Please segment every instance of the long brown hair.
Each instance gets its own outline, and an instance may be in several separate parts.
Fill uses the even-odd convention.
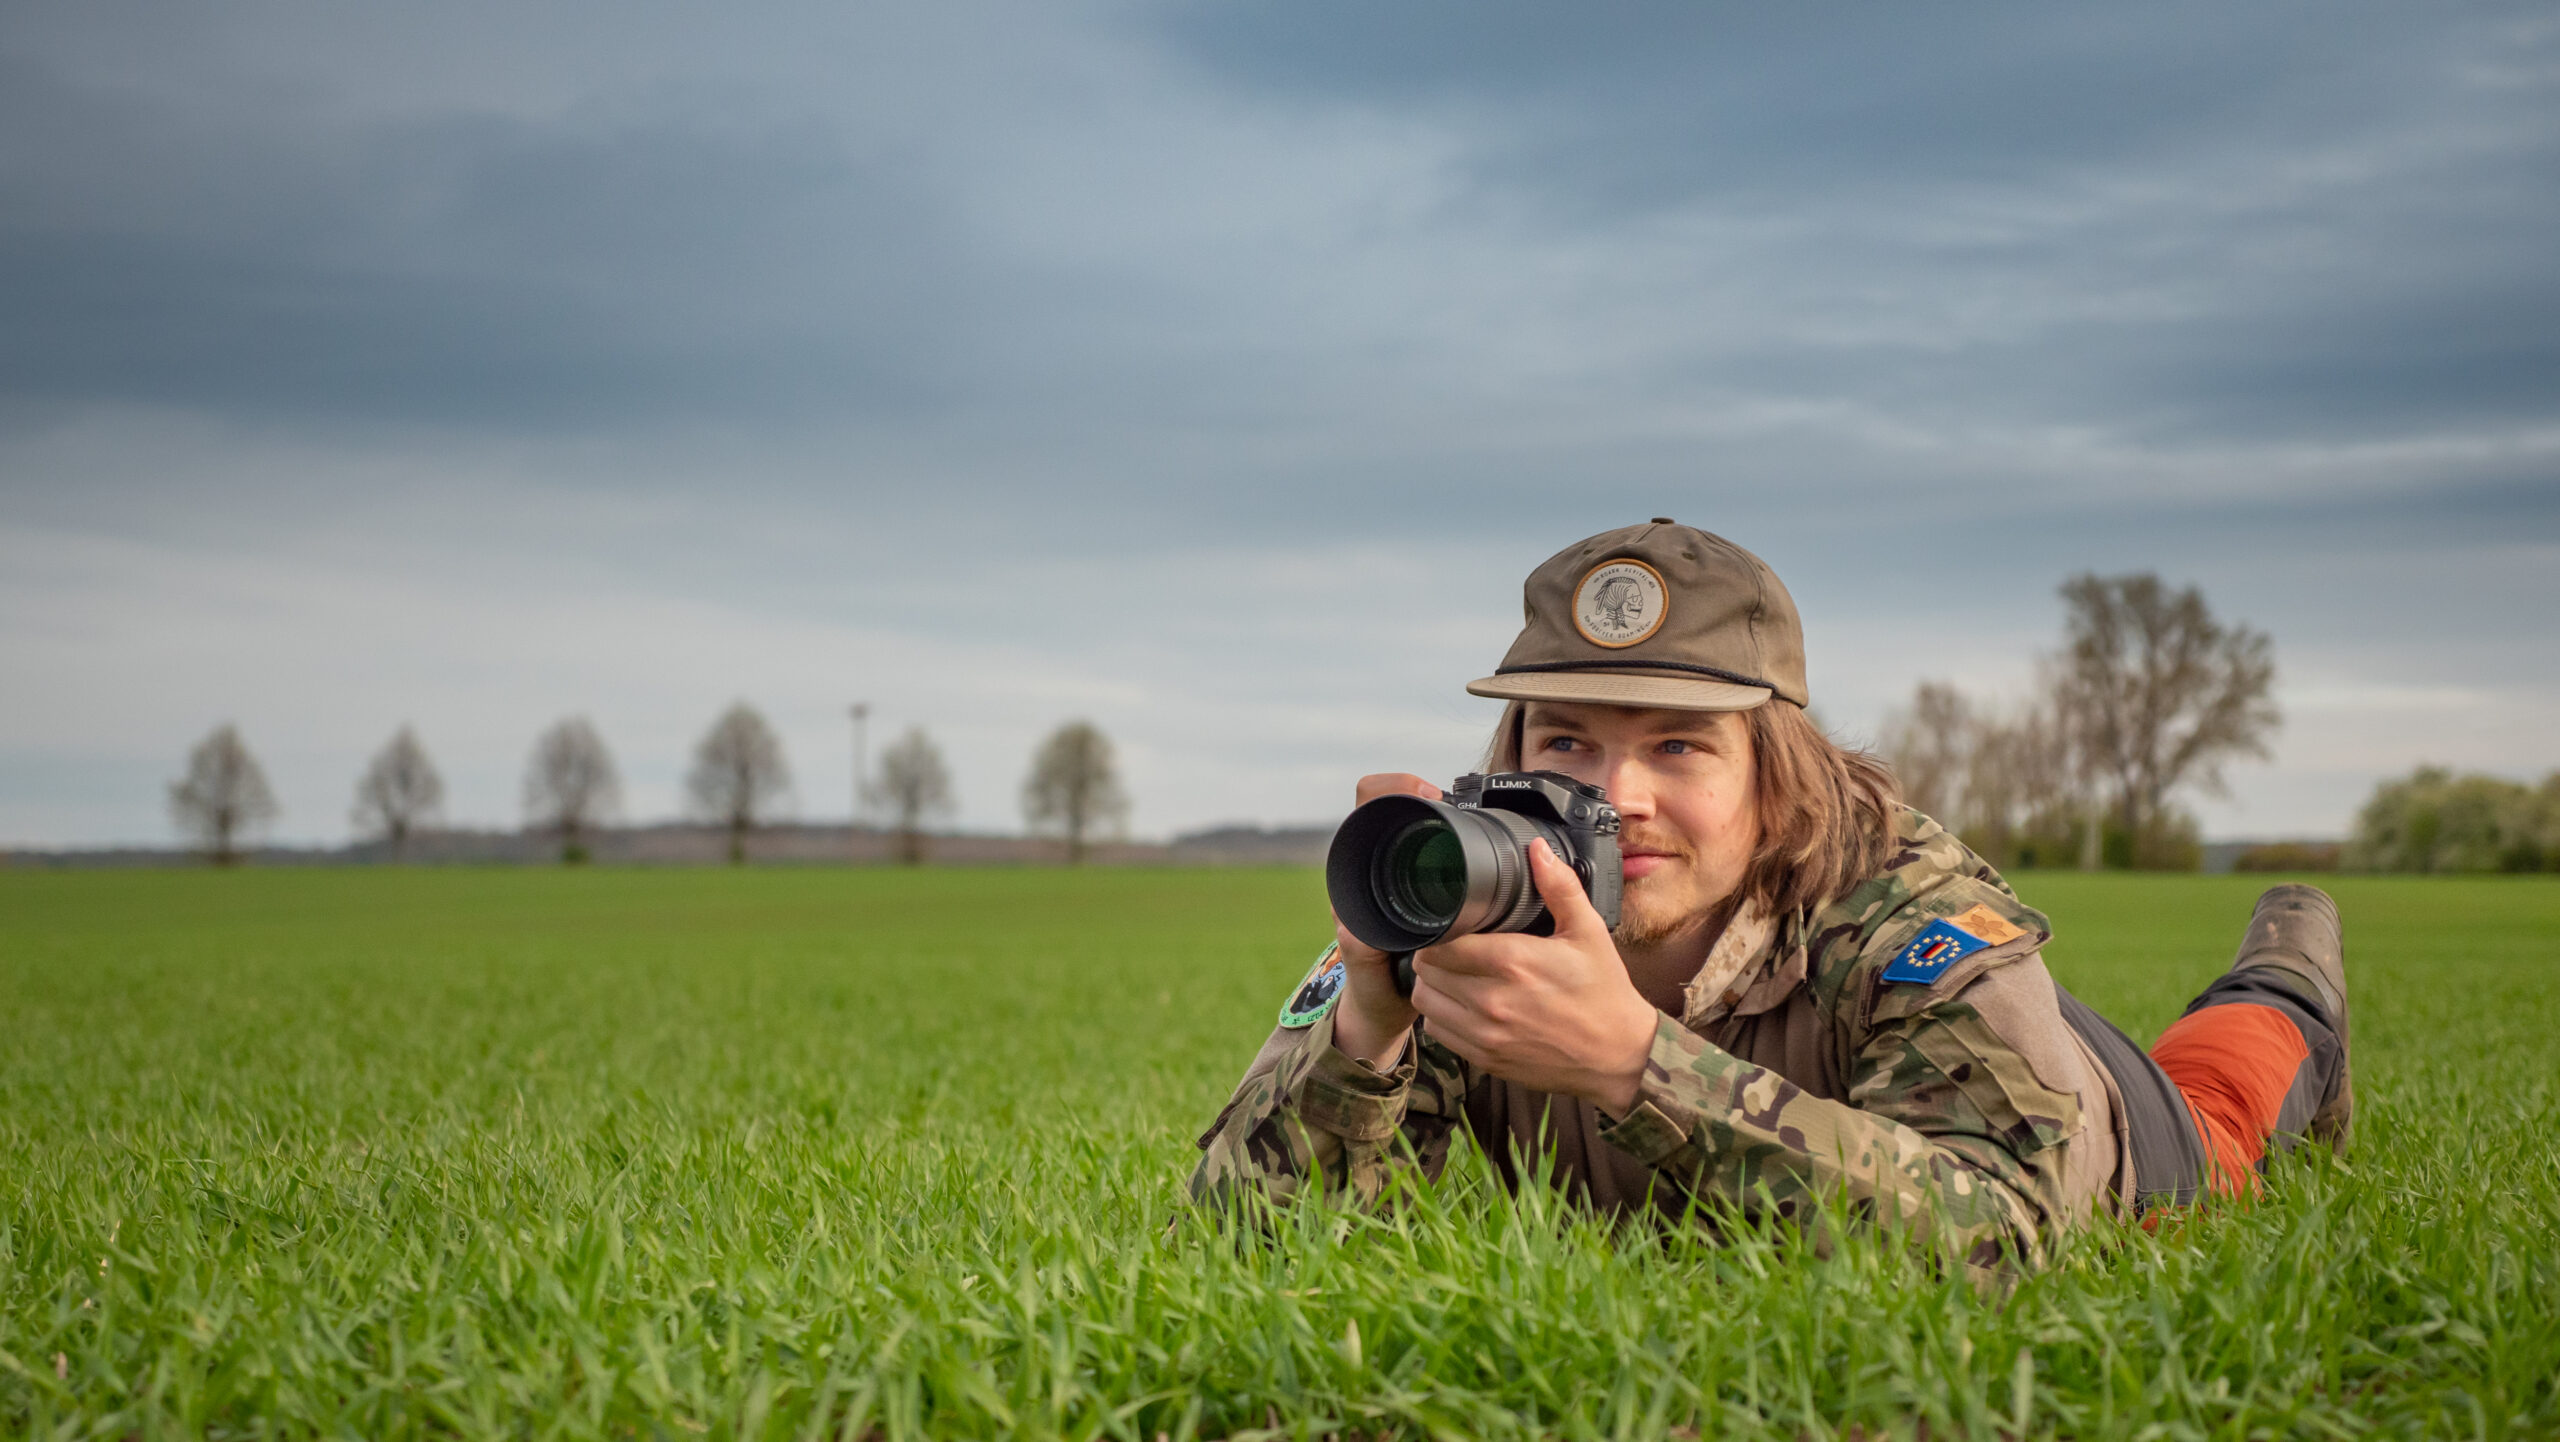
[[[1869,752],[1840,745],[1824,733],[1794,703],[1774,698],[1744,714],[1753,749],[1754,801],[1760,835],[1734,902],[1757,899],[1769,914],[1781,917],[1825,904],[1882,871],[1892,843],[1893,821],[1901,805],[1897,782],[1884,762]],[[1526,702],[1508,702],[1482,763],[1487,771],[1519,770],[1524,742]]]

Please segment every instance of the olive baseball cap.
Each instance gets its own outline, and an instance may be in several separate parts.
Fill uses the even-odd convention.
[[[1808,698],[1800,617],[1789,593],[1761,558],[1721,537],[1659,516],[1646,524],[1605,532],[1564,549],[1535,569],[1524,584],[1525,625],[1494,674],[1467,684],[1472,694],[1508,700],[1549,700],[1707,711],[1748,710],[1776,696],[1803,707]]]

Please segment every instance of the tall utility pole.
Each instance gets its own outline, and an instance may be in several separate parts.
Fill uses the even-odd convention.
[[[856,703],[849,708],[853,726],[854,758],[852,826],[858,829],[867,820],[870,791],[867,778],[867,718],[870,710],[869,703]]]

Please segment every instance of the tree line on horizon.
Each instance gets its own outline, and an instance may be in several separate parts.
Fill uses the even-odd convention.
[[[2266,757],[2282,717],[2271,696],[2275,673],[2272,643],[2262,631],[2217,620],[2197,587],[2174,589],[2146,573],[2110,577],[2078,575],[2059,588],[2065,611],[2062,645],[2038,659],[2032,693],[2007,705],[1972,698],[1945,681],[1923,681],[1884,726],[1878,749],[1895,770],[1909,805],[1946,825],[1995,866],[2194,870],[2203,858],[2197,822],[2179,802],[2187,794],[2224,794],[2224,768],[2236,759]],[[2417,872],[2560,871],[2560,770],[2533,787],[2504,778],[2425,765],[2378,785],[2343,842],[2280,842],[2251,847],[2234,860],[2239,870]]]
[[[2408,776],[2383,783],[2359,814],[2355,833],[2342,850],[2339,863],[2344,869],[2419,873],[2560,872],[2560,770],[2553,770],[2536,786],[2482,773],[2458,774],[2442,766],[2420,766]]]
[[[2059,648],[2038,658],[2031,694],[2008,704],[1971,697],[1947,682],[1926,679],[1884,725],[1876,748],[1899,777],[1905,798],[2001,869],[2055,867],[2196,870],[2203,858],[2197,823],[2182,797],[2225,792],[2224,769],[2236,759],[2268,757],[2282,716],[2272,696],[2275,659],[2266,633],[2216,618],[2197,587],[2173,588],[2147,573],[2107,577],[2084,573],[2063,583],[2064,633]],[[2248,870],[2560,871],[2560,770],[2537,786],[2425,765],[2377,786],[2345,843],[2280,843],[2254,848],[2236,863]],[[744,861],[747,839],[788,798],[791,780],[779,738],[755,708],[739,701],[699,741],[686,783],[688,813],[725,828],[730,862]],[[602,737],[585,717],[566,718],[543,732],[529,757],[522,793],[527,829],[558,836],[564,863],[587,860],[592,833],[620,816],[619,776]],[[1064,723],[1036,749],[1021,795],[1029,828],[1063,835],[1070,864],[1082,862],[1093,835],[1125,826],[1127,803],[1111,742],[1089,721]],[[223,724],[194,748],[186,777],[169,789],[173,816],[217,865],[239,860],[239,842],[278,811],[262,771],[234,726]],[[442,781],[413,728],[403,725],[359,777],[352,819],[360,835],[384,841],[399,861],[415,833],[441,819]],[[928,823],[954,811],[949,768],[925,729],[913,726],[881,754],[877,782],[863,778],[863,806],[883,805],[901,862],[921,863],[929,847]]]
[[[687,814],[725,830],[728,862],[743,863],[751,833],[775,820],[792,792],[782,741],[759,711],[742,700],[724,711],[697,744],[685,784]],[[559,838],[561,862],[573,865],[589,860],[594,834],[621,816],[621,784],[611,751],[588,718],[573,715],[544,730],[531,748],[521,788],[525,828]],[[1053,731],[1036,750],[1021,793],[1024,816],[1032,831],[1061,835],[1069,864],[1082,864],[1093,838],[1124,829],[1128,804],[1111,741],[1090,721],[1071,720]],[[227,866],[242,860],[242,843],[280,813],[270,785],[236,726],[224,722],[192,748],[185,776],[169,788],[172,819],[212,863]],[[411,840],[442,821],[443,779],[412,727],[403,724],[358,777],[351,820],[359,836],[386,844],[394,861],[406,861]],[[913,726],[881,753],[877,779],[859,778],[860,802],[886,810],[898,860],[917,865],[929,855],[931,822],[948,817],[956,807],[951,778],[940,749],[922,726]]]
[[[2178,802],[2186,793],[2222,794],[2224,768],[2235,759],[2267,756],[2282,715],[2271,695],[2276,671],[2271,641],[2263,631],[2216,618],[2197,587],[2172,588],[2150,573],[2105,577],[2084,573],[2063,582],[2064,632],[2059,648],[2038,658],[2031,694],[2007,705],[1967,696],[1952,684],[1927,679],[1884,726],[1878,747],[1901,781],[1906,802],[1950,828],[1995,866],[2195,870],[2202,860],[2196,821]]]

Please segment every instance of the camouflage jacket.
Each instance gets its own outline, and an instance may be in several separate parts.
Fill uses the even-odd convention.
[[[1399,1167],[1437,1176],[1456,1129],[1465,1127],[1509,1180],[1544,1174],[1604,1210],[1651,1206],[1676,1218],[1696,1193],[1795,1218],[1815,1196],[1839,1196],[1856,1214],[1889,1220],[1977,1268],[2039,1260],[2050,1237],[2092,1211],[2129,1212],[2134,1177],[2111,1079],[2062,1017],[2040,953],[2050,928],[1990,867],[1935,822],[1905,810],[1883,872],[1819,909],[1779,919],[1742,912],[1689,986],[1681,1016],[1661,1018],[1635,1107],[1615,1118],[1576,1098],[1537,1093],[1476,1071],[1418,1026],[1396,1070],[1381,1073],[1331,1045],[1331,1013],[1274,1032],[1207,1133],[1189,1191],[1196,1202],[1247,1189],[1283,1201],[1313,1184],[1369,1200]]]

